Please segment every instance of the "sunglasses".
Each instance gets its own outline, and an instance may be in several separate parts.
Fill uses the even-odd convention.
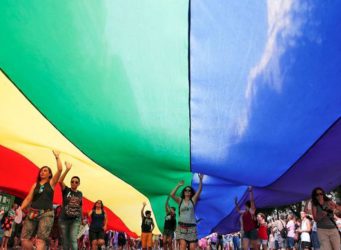
[[[189,189],[185,189],[186,192],[191,192],[193,190]]]
[[[80,182],[78,181],[71,181],[71,183],[79,184],[78,183]]]
[[[323,196],[324,194],[325,193],[318,192],[317,194],[316,192],[316,196]]]

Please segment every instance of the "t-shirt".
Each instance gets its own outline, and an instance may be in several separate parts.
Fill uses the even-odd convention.
[[[82,192],[78,191],[74,191],[70,188],[66,186],[65,187],[62,192],[63,198],[63,202],[62,211],[60,217],[61,220],[80,219],[82,214]],[[70,210],[73,214],[79,214],[76,216],[68,216],[66,213],[66,209]]]
[[[293,220],[289,220],[286,226],[288,231],[287,236],[293,238],[294,238],[295,234],[295,224]]]
[[[266,223],[264,226],[263,224],[259,226],[258,231],[258,238],[262,240],[268,240],[267,228]]]

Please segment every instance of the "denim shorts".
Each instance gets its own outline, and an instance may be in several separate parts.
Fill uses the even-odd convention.
[[[295,241],[293,237],[287,237],[286,241],[287,239],[287,248],[293,248],[295,244]]]

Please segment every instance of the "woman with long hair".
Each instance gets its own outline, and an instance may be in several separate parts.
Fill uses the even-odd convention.
[[[88,217],[92,219],[91,220],[89,232],[89,236],[92,250],[97,250],[99,246],[100,247],[105,244],[105,232],[107,225],[107,216],[104,210],[104,208],[103,204],[101,200],[99,200],[94,203],[92,210],[88,213]]]
[[[45,249],[46,241],[48,240],[54,219],[53,203],[54,189],[56,184],[57,184],[62,171],[62,163],[59,156],[61,152],[54,150],[53,153],[56,159],[57,165],[57,171],[54,176],[50,167],[44,165],[39,171],[36,183],[34,183],[22,204],[21,209],[22,210],[26,209],[30,204],[31,206],[24,222],[21,236],[23,249],[28,250],[33,249],[33,244],[31,239],[36,235],[36,249],[39,250]]]
[[[326,196],[325,192],[322,188],[318,187],[313,189],[311,197],[312,199],[312,214],[317,226],[317,232],[320,244],[321,249],[340,250],[340,236],[336,224],[334,220],[334,213],[341,210],[341,206],[334,203],[331,199]]]
[[[180,181],[177,185],[172,191],[170,195],[179,206],[179,213],[178,226],[176,232],[176,236],[180,241],[180,250],[185,250],[189,244],[189,249],[192,250],[196,249],[197,245],[197,231],[195,213],[194,208],[200,196],[202,189],[202,182],[204,175],[202,174],[198,174],[199,180],[199,185],[197,193],[191,186],[186,186],[181,192],[181,197],[177,197],[176,193],[179,188],[184,185],[184,180]]]

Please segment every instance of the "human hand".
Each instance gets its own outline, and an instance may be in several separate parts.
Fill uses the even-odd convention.
[[[184,180],[181,180],[178,184],[178,186],[180,186],[184,185]]]
[[[198,172],[198,176],[201,182],[203,180],[204,174],[199,174]]]
[[[72,166],[72,163],[65,161],[65,165],[67,170],[70,170]]]
[[[56,159],[58,159],[60,154],[60,151],[56,150],[53,150],[53,153]]]
[[[143,202],[143,206],[146,206],[148,204],[145,202]]]

